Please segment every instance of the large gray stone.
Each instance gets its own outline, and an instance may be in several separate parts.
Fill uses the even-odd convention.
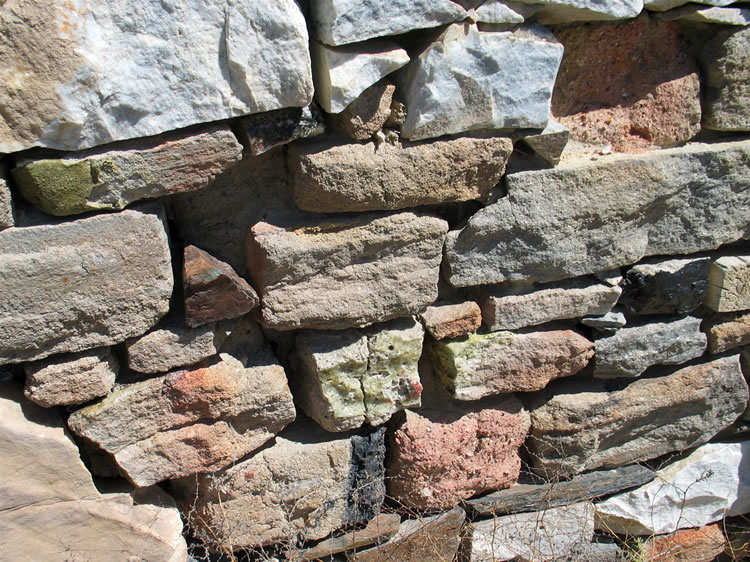
[[[391,0],[387,2],[376,0],[317,0],[311,4],[310,20],[312,36],[320,41],[330,45],[339,45],[362,41],[376,37],[395,35],[418,29],[435,27],[444,24],[462,20],[466,17],[466,11],[459,5],[449,0]]]
[[[0,364],[41,359],[54,353],[73,352],[118,343],[148,331],[168,310],[173,284],[173,278],[167,235],[162,214],[128,210],[117,214],[96,216],[58,225],[8,229],[0,232],[0,293],[4,296],[0,308]]]
[[[103,552],[108,560],[137,560],[179,562],[187,561],[187,548],[182,533],[182,523],[179,513],[163,492],[157,502],[153,496],[142,504],[137,504],[139,497],[124,493],[100,494],[81,459],[78,448],[65,430],[63,421],[56,410],[44,410],[24,400],[19,388],[3,383],[0,396],[0,471],[4,476],[0,485],[0,546],[4,558],[34,560],[101,560]]]
[[[701,61],[704,71],[704,86],[706,90],[704,105],[703,127],[710,129],[729,131],[750,131],[750,59],[750,29],[743,27],[738,29],[721,33],[707,43],[701,53]]]
[[[437,286],[443,241],[449,225],[439,218],[405,213],[390,215],[376,214],[334,218],[322,224],[311,223],[298,226],[280,227],[262,221],[251,228],[247,240],[247,268],[261,297],[261,313],[264,326],[285,330],[300,328],[337,329],[366,325],[415,314],[423,310],[437,298]]]
[[[211,324],[201,326],[197,328],[188,328],[178,318],[170,318],[165,322],[160,323],[155,329],[140,337],[129,340],[126,344],[127,359],[129,368],[142,373],[164,373],[174,368],[194,364],[213,355],[217,352],[214,342],[214,332],[215,326]]]
[[[708,288],[704,304],[716,312],[730,312],[750,309],[750,255],[721,256],[712,262],[708,282]]]
[[[521,172],[507,176],[508,196],[476,213],[462,230],[450,232],[446,243],[446,275],[452,285],[465,286],[513,280],[553,281],[626,265],[650,255],[684,254],[706,250],[750,236],[750,188],[750,140],[730,143],[700,144],[630,156],[613,156],[601,161],[573,162],[551,170]]]
[[[636,380],[621,390],[607,390],[605,381],[592,380],[566,381],[564,386],[552,385],[530,399],[532,425],[529,444],[532,467],[535,472],[549,478],[566,477],[582,471],[598,468],[611,468],[654,458],[673,451],[679,451],[705,443],[718,432],[733,423],[744,412],[748,397],[748,387],[740,369],[739,356],[732,356],[697,365],[685,367],[671,374],[656,378]]]
[[[489,138],[461,138],[396,146],[389,144],[339,144],[327,140],[291,146],[289,157],[295,204],[303,210],[321,212],[347,212],[377,210],[393,210],[426,205],[481,199],[500,181],[513,148],[511,139],[503,137]]]
[[[634,18],[641,12],[644,4],[643,0],[610,0],[603,2],[596,0],[514,0],[522,4],[540,5],[541,9],[536,14],[537,21],[544,24],[551,24],[566,23],[576,21],[588,21],[611,20]]]
[[[650,367],[656,365],[677,365],[701,356],[706,349],[707,343],[706,335],[700,331],[701,319],[688,316],[680,319],[649,322],[616,330],[612,335],[595,339],[595,354],[593,375],[600,378],[637,377]]]
[[[6,61],[0,72],[0,152],[13,152],[36,145],[69,150],[85,148],[118,140],[152,135],[190,125],[292,106],[304,106],[310,103],[313,92],[306,22],[295,0],[282,0],[268,4],[223,1],[207,4],[199,0],[189,0],[175,4],[147,0],[118,4],[96,1],[78,5],[56,0],[42,2],[5,4],[0,24],[0,34],[9,39],[0,46],[0,59]]]
[[[564,49],[549,32],[540,27],[519,28],[513,31],[501,32],[483,32],[467,23],[452,25],[400,73],[400,92],[404,97],[407,108],[407,117],[402,129],[403,136],[411,141],[478,129],[525,128],[543,129],[549,121],[550,103],[555,79]]]

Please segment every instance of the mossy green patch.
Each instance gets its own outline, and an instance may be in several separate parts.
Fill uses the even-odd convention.
[[[85,212],[94,208],[88,204],[88,198],[96,184],[89,161],[85,160],[68,161],[60,159],[50,159],[32,162],[15,168],[12,174],[17,187],[22,196],[42,211],[57,216],[63,216]]]

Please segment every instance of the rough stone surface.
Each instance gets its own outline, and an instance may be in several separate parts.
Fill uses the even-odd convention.
[[[573,375],[585,367],[594,354],[594,344],[573,330],[546,330],[524,333],[502,331],[485,334],[472,334],[465,338],[428,343],[428,353],[431,358],[436,376],[453,397],[459,400],[476,400],[485,396],[510,392],[528,392],[542,389],[553,379]]]
[[[0,163],[0,229],[14,226],[15,222],[13,205],[11,193],[7,181],[7,169]]]
[[[715,315],[711,317],[705,322],[704,326],[708,339],[708,348],[711,353],[720,353],[738,347],[746,345],[750,345],[750,312],[743,312],[739,313],[735,313]]]
[[[474,24],[453,24],[433,43],[407,66],[400,76],[400,92],[407,107],[407,117],[402,129],[403,136],[411,141],[478,129],[527,128],[543,129],[548,123],[552,90],[562,55],[563,48],[549,32],[540,27],[532,27],[502,32],[480,32]]]
[[[297,2],[284,0],[270,4],[215,2],[207,6],[203,1],[190,0],[177,6],[146,1],[135,4],[86,3],[80,6],[56,0],[42,3],[5,4],[0,24],[0,35],[10,38],[0,48],[0,59],[8,61],[0,75],[0,152],[13,152],[36,145],[68,150],[75,150],[124,139],[153,135],[190,125],[291,106],[305,106],[311,101],[313,91],[306,24]]]
[[[482,320],[482,315],[479,305],[473,301],[467,301],[462,303],[433,306],[428,307],[425,312],[421,314],[421,319],[426,329],[433,338],[437,340],[460,337],[476,330],[480,327]]]
[[[246,368],[234,357],[222,353],[219,361],[209,366],[201,365],[120,387],[101,401],[74,412],[68,420],[68,425],[75,433],[95,442],[112,455],[123,473],[137,486],[146,486],[168,479],[221,468],[262,446],[296,417],[283,368],[269,363]]]
[[[93,152],[64,158],[23,161],[13,169],[13,179],[22,196],[44,212],[58,216],[70,215],[95,210],[119,210],[140,199],[152,198],[201,189],[207,185],[219,174],[241,158],[242,147],[228,127],[219,126],[198,134],[175,134],[153,141],[134,141],[127,146],[104,152]]]
[[[600,467],[611,468],[658,457],[669,452],[682,450],[702,444],[731,423],[744,411],[748,398],[747,384],[740,370],[739,355],[683,368],[669,375],[656,378],[636,380],[623,389],[607,391],[604,381],[593,380],[565,381],[564,385],[553,385],[531,398],[529,405],[532,419],[530,444],[532,469],[538,474],[553,477],[563,477]]]
[[[454,560],[460,544],[460,533],[466,517],[465,513],[459,508],[455,508],[442,514],[403,521],[396,535],[386,543],[374,548],[354,553],[349,559],[353,562],[380,562],[384,560],[399,560],[399,562],[423,562],[427,560]]]
[[[658,11],[665,11],[685,4],[689,2],[699,4],[714,6],[726,6],[736,1],[737,0],[645,0],[645,8],[649,10]]]
[[[627,320],[624,314],[620,311],[615,311],[613,310],[605,315],[597,317],[585,317],[581,319],[581,324],[591,327],[599,331],[611,331],[615,329],[623,327],[627,325]]]
[[[708,444],[700,447],[684,459],[677,461],[658,471],[654,481],[639,488],[611,498],[596,505],[597,527],[625,535],[646,535],[670,533],[678,529],[704,526],[728,516],[739,515],[750,511],[750,487],[745,476],[748,456],[750,452],[750,441],[730,444]]]
[[[750,72],[747,67],[750,62],[749,29],[742,28],[721,33],[709,41],[704,47],[701,53],[701,63],[704,69],[706,90],[704,128],[727,131],[746,131],[750,129]]]
[[[282,436],[277,437],[273,445],[221,472],[183,479],[177,482],[175,492],[184,514],[190,514],[194,532],[216,550],[257,546],[291,539],[310,540],[322,539],[341,527],[370,519],[378,514],[384,495],[383,477],[384,433],[382,429],[361,437],[344,436],[334,439],[307,421],[306,426],[295,424]]]
[[[570,480],[541,484],[517,484],[507,489],[494,492],[482,497],[469,500],[463,503],[469,511],[476,515],[502,515],[510,513],[533,512],[584,501],[592,501],[599,498],[643,485],[653,480],[656,473],[647,467],[635,464],[610,470],[595,471],[576,476]]]
[[[733,7],[708,7],[695,4],[689,4],[669,11],[663,14],[659,14],[657,17],[670,20],[674,19],[687,22],[718,24],[726,25],[745,26],[750,24],[750,9],[741,6]]]
[[[529,417],[518,399],[511,395],[473,405],[439,410],[405,411],[403,419],[390,437],[387,486],[388,494],[401,504],[414,509],[447,509],[457,505],[464,499],[485,491],[508,487],[518,479],[520,468],[519,448],[524,443],[529,427]]]
[[[634,263],[646,256],[693,253],[714,248],[750,235],[750,215],[746,212],[750,201],[750,141],[733,143],[699,144],[633,156],[611,156],[605,161],[571,163],[554,169],[514,173],[506,177],[508,196],[474,214],[463,230],[450,232],[446,242],[446,273],[448,279],[455,287],[514,280],[554,281]]]
[[[476,22],[492,24],[519,24],[525,21],[523,5],[517,4],[511,7],[500,0],[487,0],[477,7],[473,12],[473,18]]]
[[[555,166],[560,162],[561,156],[568,142],[570,134],[568,127],[551,118],[547,125],[541,132],[530,133],[516,133],[516,136],[521,139],[539,156],[553,166]]]
[[[195,246],[189,245],[184,248],[183,278],[186,324],[192,328],[211,322],[242,316],[256,307],[259,303],[258,294],[243,278],[239,277],[230,265],[219,260]]]
[[[648,368],[655,365],[677,365],[701,356],[706,349],[707,342],[706,335],[700,331],[701,318],[687,317],[675,320],[655,321],[618,329],[614,334],[596,339],[593,376],[602,378],[631,377],[638,377]]]
[[[607,2],[602,2],[595,0],[515,0],[522,4],[537,4],[542,7],[536,14],[537,21],[544,24],[566,23],[576,21],[616,20],[636,17],[643,8],[643,0],[611,0]]]
[[[461,6],[448,0],[392,0],[386,3],[375,0],[320,0],[312,3],[310,16],[311,32],[313,37],[329,45],[338,45],[363,41],[370,38],[401,34],[416,29],[431,28],[444,24],[462,20],[466,17],[466,12]]]
[[[305,550],[298,556],[287,554],[287,558],[292,559],[311,560],[324,559],[335,554],[384,542],[396,534],[400,528],[401,518],[397,513],[379,514],[367,523],[366,527],[346,533],[342,535],[325,540],[313,547]]]
[[[473,523],[471,527],[470,544],[470,562],[490,562],[513,559],[528,560],[565,560],[568,556],[573,555],[582,544],[591,543],[594,533],[594,507],[589,501],[544,510],[538,512],[513,514]]]
[[[329,140],[295,145],[290,152],[289,159],[296,205],[303,210],[322,212],[346,212],[376,210],[391,210],[424,205],[481,199],[500,181],[513,148],[510,138],[497,137],[493,138],[462,138],[397,146],[385,142],[378,147],[375,143],[338,145]]]
[[[24,394],[30,400],[43,407],[79,404],[107,395],[114,385],[119,367],[118,361],[109,348],[101,348],[79,353],[60,355],[33,363],[24,364],[26,379]]]
[[[376,41],[354,47],[332,47],[316,42],[311,43],[315,88],[315,99],[326,112],[333,113],[341,113],[368,88],[387,75],[410,62],[408,54],[396,44],[389,41]]]
[[[177,367],[192,365],[217,353],[214,343],[214,325],[206,325],[196,328],[185,327],[181,321],[175,318],[168,318],[167,322],[162,322],[153,330],[143,336],[129,340],[126,345],[128,368],[143,373],[164,373]]]
[[[95,560],[105,551],[108,559],[182,562],[187,559],[187,548],[182,535],[182,520],[173,505],[151,501],[138,505],[130,494],[100,494],[80,458],[78,448],[64,429],[64,424],[55,410],[44,410],[23,400],[20,388],[3,383],[0,393],[0,446],[0,473],[14,477],[3,479],[0,496],[0,549],[13,559],[44,560]],[[161,500],[167,501],[163,494]]]
[[[0,307],[0,364],[40,359],[55,353],[74,352],[118,343],[147,331],[167,312],[173,284],[170,254],[162,214],[127,210],[117,214],[92,217],[58,225],[8,229],[0,232],[0,291],[4,299]]]
[[[708,287],[704,304],[713,310],[719,312],[730,312],[750,309],[750,255],[742,256],[723,256],[715,260],[711,265]]]
[[[515,329],[542,324],[551,321],[593,315],[603,315],[608,313],[616,303],[621,293],[621,289],[596,282],[592,279],[581,278],[547,285],[538,285],[502,286],[484,291],[480,303],[484,325],[491,331]]]
[[[369,139],[383,127],[391,114],[391,107],[395,85],[382,80],[365,89],[357,99],[352,102],[341,113],[330,116],[335,130],[342,132],[351,138],[358,141],[364,141]]]
[[[443,241],[449,225],[437,218],[405,212],[393,215],[364,215],[331,219],[319,225],[284,228],[263,222],[252,227],[247,240],[247,267],[261,296],[261,314],[264,325],[276,329],[285,330],[298,328],[339,329],[369,324],[412,315],[423,310],[437,298],[437,286]]]
[[[714,524],[695,529],[688,529],[680,530],[672,534],[664,536],[648,537],[641,546],[640,550],[645,560],[657,560],[667,562],[680,562],[684,561],[703,562],[711,562],[724,552],[727,542],[719,524]]]
[[[240,120],[239,133],[250,154],[254,156],[264,153],[275,147],[290,143],[295,140],[319,135],[325,133],[325,125],[322,113],[315,104],[304,107],[297,107],[287,108],[251,115]]]
[[[665,260],[650,259],[629,268],[625,273],[622,285],[623,293],[617,303],[622,306],[631,314],[687,314],[698,308],[704,300],[708,286],[708,280],[711,260],[707,257],[700,258],[674,259]]]
[[[622,152],[641,150],[654,146],[671,146],[690,139],[700,131],[701,117],[700,81],[697,64],[690,56],[682,27],[677,22],[654,21],[645,16],[625,23],[570,26],[555,30],[555,35],[564,46],[565,51],[552,100],[552,115],[570,129],[571,138],[585,142],[610,145],[612,150]],[[590,76],[598,76],[593,82]]]

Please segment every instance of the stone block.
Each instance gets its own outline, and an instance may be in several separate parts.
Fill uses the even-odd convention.
[[[708,287],[704,304],[716,312],[730,312],[750,309],[750,255],[742,256],[723,256],[713,261],[710,268]]]
[[[672,20],[678,20],[682,22],[715,24],[739,26],[745,26],[750,24],[750,9],[741,6],[735,7],[730,6],[724,7],[717,7],[703,6],[691,3],[668,11],[657,16],[661,19]]]
[[[746,131],[750,129],[750,120],[748,113],[750,106],[750,47],[748,47],[748,39],[750,31],[745,27],[720,32],[703,46],[700,58],[704,70],[706,94],[703,126],[708,129],[727,131]]]
[[[472,300],[457,304],[447,304],[428,307],[420,317],[428,333],[437,340],[457,338],[475,331],[480,327],[482,320],[482,314],[479,305]]]
[[[381,80],[366,89],[340,113],[331,116],[331,121],[335,130],[342,132],[351,138],[358,141],[365,141],[381,130],[391,115],[392,96],[395,91],[395,86],[386,80]]]
[[[649,10],[662,12],[689,3],[687,2],[712,6],[726,6],[733,3],[736,0],[645,0],[645,8]]]
[[[304,107],[293,107],[255,114],[242,118],[239,122],[238,133],[249,153],[254,156],[262,154],[276,147],[290,143],[296,140],[319,135],[325,133],[325,126],[323,114],[314,103]]]
[[[666,562],[679,562],[687,560],[698,561],[712,561],[722,554],[727,546],[727,540],[719,524],[713,524],[697,528],[680,530],[670,535],[649,537],[640,547],[640,551],[647,560],[658,560]]]
[[[725,351],[746,345],[750,345],[750,312],[740,312],[736,313],[719,314],[709,317],[704,323],[704,329],[707,335],[709,352],[713,354],[723,353]]]
[[[401,518],[397,513],[379,514],[368,522],[364,528],[355,530],[341,535],[324,540],[313,547],[305,550],[300,553],[287,553],[287,559],[296,560],[309,560],[324,559],[339,553],[385,542],[396,534],[400,528]]]

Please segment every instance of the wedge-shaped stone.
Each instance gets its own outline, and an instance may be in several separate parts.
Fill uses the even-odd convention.
[[[418,29],[435,27],[447,23],[463,20],[466,16],[466,11],[459,5],[449,0],[391,0],[387,3],[376,0],[319,0],[312,3],[310,18],[312,36],[330,46],[363,41],[370,38],[395,35]]]
[[[97,216],[59,225],[8,229],[0,232],[0,290],[4,300],[0,310],[0,364],[41,359],[54,353],[73,352],[118,343],[148,331],[168,310],[173,284],[170,253],[162,214],[127,210],[117,214]]]
[[[263,445],[295,418],[295,411],[283,367],[271,364],[245,368],[240,361],[228,354],[222,354],[219,361],[209,366],[198,366],[159,377],[120,387],[102,401],[74,412],[68,420],[69,427],[77,434],[97,443],[100,447],[111,454],[124,474],[137,486],[145,486],[169,479],[222,468]]]
[[[156,498],[150,489],[134,495],[122,493],[100,494],[81,459],[78,448],[66,431],[62,420],[56,410],[44,410],[24,400],[19,388],[5,384],[0,391],[0,472],[4,475],[0,497],[0,547],[10,558],[33,560],[91,560],[100,558],[103,551],[110,560],[161,560],[171,562],[184,562],[187,558],[187,548],[182,533],[182,522],[173,502],[163,492]]]
[[[221,472],[183,479],[175,483],[174,491],[186,519],[191,522],[196,535],[217,551],[259,546],[287,540],[292,536],[306,541],[320,539],[343,527],[368,520],[378,514],[384,497],[384,429],[379,429],[363,435],[345,436],[334,439],[307,420],[292,426],[269,447]]]
[[[540,132],[534,132],[530,133],[527,131],[516,132],[514,136],[522,140],[541,158],[553,166],[557,165],[566,146],[570,136],[569,128],[551,118],[546,127]]]
[[[554,82],[562,58],[563,48],[549,32],[540,27],[532,27],[503,32],[482,32],[475,26],[467,23],[452,25],[400,73],[401,93],[405,98],[407,117],[402,129],[403,136],[412,141],[477,129],[530,128],[542,129],[547,125]]]
[[[300,328],[339,329],[370,324],[415,314],[423,310],[437,298],[437,286],[443,241],[449,225],[442,219],[409,213],[391,215],[361,215],[357,217],[334,218],[319,225],[315,224],[284,228],[261,222],[251,228],[247,241],[247,267],[261,296],[262,322],[269,327],[282,330]]]
[[[120,210],[134,201],[201,189],[210,183],[214,177],[241,158],[242,147],[227,126],[220,126],[198,134],[175,134],[153,141],[138,141],[114,150],[93,152],[64,158],[23,161],[13,169],[13,178],[20,193],[42,211],[57,216],[75,214],[93,210]]]
[[[367,89],[341,113],[329,116],[334,129],[358,141],[366,141],[381,130],[392,114],[391,108],[395,86],[386,79],[378,82]]]
[[[446,274],[452,285],[465,286],[513,280],[555,281],[634,263],[646,256],[691,253],[711,249],[750,235],[750,188],[750,141],[732,143],[700,144],[633,156],[613,156],[604,161],[570,163],[551,170],[521,172],[507,176],[508,196],[476,213],[462,230],[449,233],[446,243]]]
[[[542,389],[553,379],[573,375],[585,367],[594,354],[594,344],[573,330],[548,330],[525,333],[502,331],[485,334],[471,334],[461,339],[437,341],[429,341],[427,349],[436,375],[443,386],[458,400],[476,400],[485,396],[510,392],[528,392]]]
[[[595,354],[593,375],[600,378],[637,377],[650,367],[656,365],[678,365],[701,356],[706,349],[707,341],[706,335],[700,331],[701,318],[686,317],[679,319],[645,323],[616,330],[612,335],[595,339]]]
[[[643,0],[610,0],[606,2],[601,2],[597,0],[514,0],[522,4],[537,4],[542,6],[536,14],[537,21],[544,24],[554,24],[581,21],[617,20],[636,17],[643,8]]]
[[[490,331],[515,329],[542,324],[551,321],[593,315],[605,315],[612,309],[622,292],[620,288],[598,283],[593,279],[582,278],[546,285],[518,285],[502,286],[484,291],[483,296],[480,300],[483,322]]]
[[[685,458],[673,463],[658,471],[654,481],[634,490],[611,498],[596,505],[597,527],[625,535],[649,535],[671,533],[678,529],[703,526],[723,518],[750,512],[750,485],[747,481],[744,467],[750,454],[750,442],[727,444],[720,443],[703,445]]]
[[[290,143],[295,140],[319,135],[325,133],[325,124],[323,114],[314,103],[306,107],[292,107],[256,114],[243,118],[239,122],[238,134],[251,155],[256,156],[266,152],[275,147]]]
[[[426,311],[421,315],[421,319],[426,329],[433,338],[437,340],[460,337],[477,330],[482,322],[482,315],[480,307],[472,300],[457,304],[448,304],[428,307]]]
[[[566,381],[564,385],[552,385],[532,398],[529,404],[532,420],[530,446],[533,471],[548,477],[566,477],[582,471],[601,467],[611,468],[654,458],[673,451],[679,451],[705,443],[715,434],[735,421],[742,413],[748,400],[748,387],[740,369],[739,355],[697,365],[685,367],[671,374],[657,378],[637,380],[621,390],[607,391],[604,381]]]
[[[493,138],[461,138],[423,143],[404,143],[402,147],[384,143],[378,147],[375,143],[337,145],[329,140],[295,145],[291,148],[289,158],[295,202],[299,208],[310,211],[325,212],[388,210],[484,198],[499,181],[505,170],[506,163],[513,149],[510,138],[497,137]]]
[[[750,255],[742,256],[723,256],[714,261],[711,265],[708,288],[704,304],[716,312],[730,312],[750,309]]]
[[[520,471],[519,449],[526,439],[529,427],[529,416],[515,396],[508,395],[476,404],[457,406],[435,410],[405,411],[390,438],[387,486],[388,494],[402,505],[419,510],[447,509],[457,505],[463,500],[482,492],[507,487],[516,482]]]
[[[746,345],[750,345],[750,311],[747,312],[720,314],[711,317],[705,322],[704,326],[708,339],[708,348],[711,353],[722,353],[727,350]]]
[[[526,6],[519,3],[514,3],[513,8],[500,0],[487,0],[477,7],[473,12],[473,20],[480,23],[497,24],[516,24],[523,23],[528,10],[525,10]]]
[[[701,62],[704,69],[706,90],[703,126],[710,129],[733,131],[750,131],[750,119],[748,115],[750,108],[750,72],[748,68],[750,61],[750,50],[748,43],[750,32],[746,27],[720,33],[705,45],[701,54]]]
[[[0,35],[11,38],[0,46],[0,59],[7,62],[0,71],[0,153],[17,151],[36,145],[67,150],[82,149],[122,139],[142,137],[201,123],[293,106],[304,106],[310,103],[313,92],[306,22],[295,0],[282,0],[270,3],[186,0],[177,5],[141,0],[120,5],[96,0],[80,5],[52,0],[44,2],[5,5],[0,26]]]

